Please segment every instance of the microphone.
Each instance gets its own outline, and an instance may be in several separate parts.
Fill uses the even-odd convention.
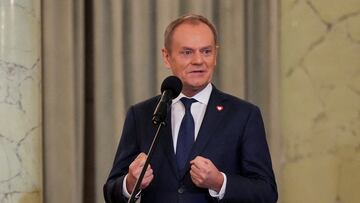
[[[160,100],[157,105],[153,114],[152,121],[154,125],[158,125],[165,120],[167,113],[169,103],[170,104],[171,100],[177,97],[180,93],[182,89],[182,83],[180,79],[178,77],[174,76],[170,76],[165,79],[164,80],[161,86],[161,90],[162,94]]]

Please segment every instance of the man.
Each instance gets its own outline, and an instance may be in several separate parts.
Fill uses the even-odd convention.
[[[263,124],[260,112],[256,106],[218,90],[210,82],[215,69],[217,53],[217,34],[213,25],[204,17],[197,15],[185,15],[174,21],[168,26],[165,32],[165,47],[162,51],[163,60],[166,67],[170,69],[175,76],[179,77],[183,84],[182,93],[172,101],[171,108],[166,119],[167,125],[161,131],[159,143],[141,184],[141,202],[182,202],[187,203],[216,202],[273,203],[277,201],[277,189],[273,172]],[[159,96],[133,106],[128,111],[121,139],[112,169],[104,188],[104,195],[107,203],[126,202],[132,191],[146,158],[146,154],[153,139],[156,128],[151,122],[151,118],[158,101]]]

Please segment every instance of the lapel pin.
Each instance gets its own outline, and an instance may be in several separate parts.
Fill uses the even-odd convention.
[[[221,111],[225,108],[223,106],[219,105],[217,106],[216,107],[217,111]]]

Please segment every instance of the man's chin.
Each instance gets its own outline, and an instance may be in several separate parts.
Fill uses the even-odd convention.
[[[189,87],[194,91],[200,91],[206,87],[208,83],[194,83],[196,84],[193,84]]]

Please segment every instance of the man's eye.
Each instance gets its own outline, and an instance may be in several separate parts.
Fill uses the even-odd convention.
[[[182,53],[180,54],[185,55],[191,55],[192,53],[192,51],[190,50],[185,50],[180,52]]]
[[[206,49],[202,50],[202,53],[206,55],[210,55],[212,52],[212,50],[210,49]]]

